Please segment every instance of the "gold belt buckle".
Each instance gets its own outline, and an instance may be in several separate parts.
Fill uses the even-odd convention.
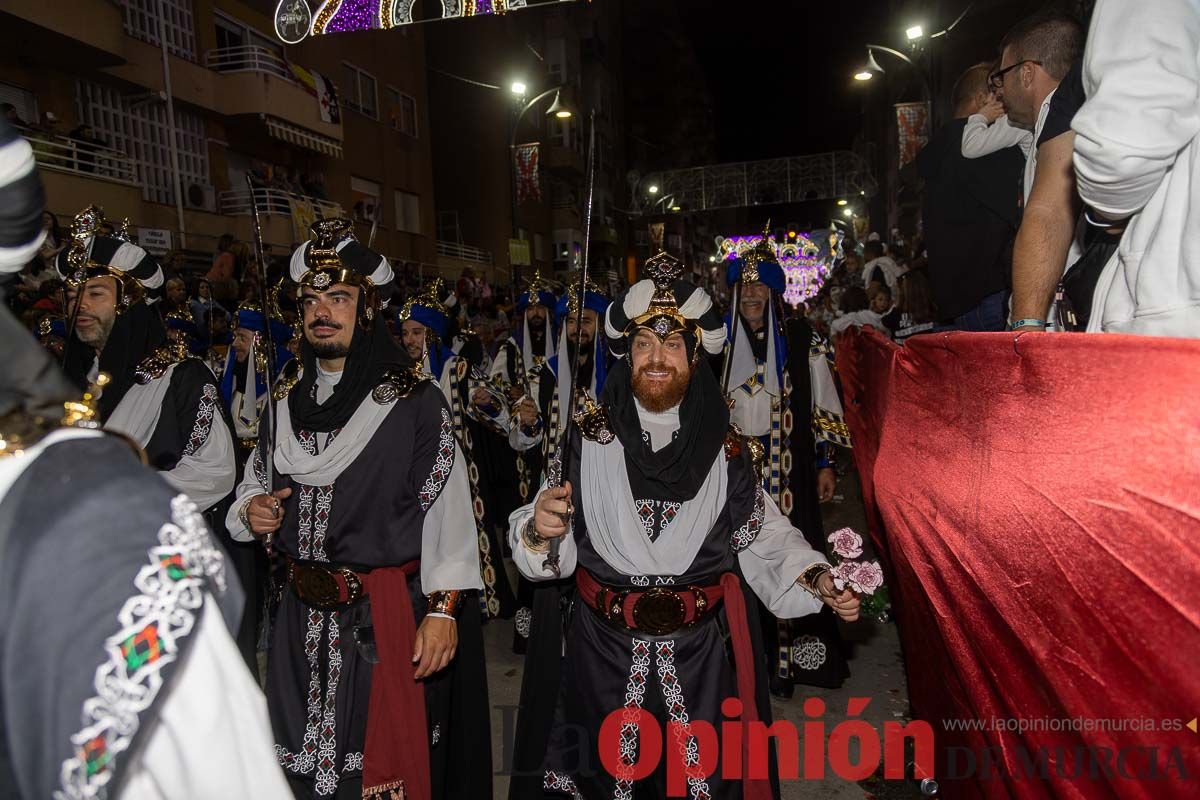
[[[638,629],[652,635],[664,635],[674,632],[684,625],[687,612],[685,603],[676,592],[656,587],[642,594],[635,603],[632,614]]]

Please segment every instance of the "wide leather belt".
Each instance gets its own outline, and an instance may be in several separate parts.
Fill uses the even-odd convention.
[[[299,562],[289,558],[287,562],[287,580],[298,598],[307,605],[322,611],[332,611],[341,609],[355,602],[365,595],[363,574],[348,568],[317,564],[309,562]]]
[[[609,624],[629,632],[640,632],[655,636],[666,636],[695,625],[711,615],[723,598],[724,592],[720,585],[705,587],[690,585],[682,588],[656,587],[642,591],[621,589],[603,585],[581,567],[576,569],[576,581],[582,598],[587,605]]]

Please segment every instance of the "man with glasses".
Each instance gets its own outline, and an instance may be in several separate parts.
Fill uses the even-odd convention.
[[[1083,253],[1075,234],[1080,211],[1072,164],[1073,134],[1067,129],[1049,138],[1043,135],[1050,119],[1073,116],[1074,108],[1052,109],[1061,83],[1082,55],[1083,31],[1078,19],[1059,12],[1044,12],[1028,18],[1013,28],[1002,42],[1000,66],[988,78],[998,98],[1003,101],[1010,123],[1033,130],[1035,145],[1027,157],[1023,186],[1024,210],[1014,249],[1012,281],[1013,289],[1010,328],[1014,330],[1045,330],[1054,292],[1067,264]]]

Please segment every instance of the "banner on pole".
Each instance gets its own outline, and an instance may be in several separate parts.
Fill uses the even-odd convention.
[[[896,108],[900,160],[899,165],[901,169],[912,161],[929,140],[930,109],[928,102],[896,103]]]
[[[517,198],[519,204],[528,201],[540,202],[542,198],[539,175],[539,142],[518,145],[514,151],[515,167],[517,179]]]

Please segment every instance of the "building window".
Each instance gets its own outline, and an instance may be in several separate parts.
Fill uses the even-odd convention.
[[[574,141],[574,127],[571,119],[562,119],[554,118],[549,121],[549,137],[553,144],[565,148],[569,148],[573,147]]]
[[[217,48],[222,49],[254,47],[270,51],[282,59],[284,55],[284,49],[281,43],[261,33],[246,23],[218,11],[214,11]]]
[[[567,271],[578,268],[582,252],[582,241],[583,237],[581,232],[573,229],[559,229],[554,231],[554,252],[553,267],[556,272]]]
[[[411,96],[400,91],[394,87],[389,86],[387,89],[389,102],[389,117],[391,126],[396,130],[414,138],[418,136],[417,117],[417,107],[415,99]]]
[[[370,223],[376,220],[377,216],[381,211],[381,185],[373,181],[351,176],[351,197],[353,218],[357,221]]]
[[[80,120],[91,126],[108,147],[125,153],[134,160],[145,200],[167,204],[174,203],[174,180],[169,143],[170,139],[166,105],[160,102],[141,102],[133,105],[117,90],[104,85],[81,81],[76,83],[76,97]],[[176,107],[175,126],[181,179],[185,205],[210,210],[213,205],[204,122],[201,117]]]
[[[20,87],[0,82],[0,103],[6,103],[12,105],[19,121],[26,126],[36,124],[40,121],[35,97],[33,93]]]
[[[563,84],[568,81],[568,73],[566,53],[566,43],[564,39],[558,38],[546,42],[546,62],[548,76],[552,85],[556,83]]]
[[[120,0],[124,10],[124,28],[126,33],[156,46],[160,44],[159,34],[161,10],[165,7],[163,22],[166,34],[168,52],[195,62],[195,34],[191,0]]]
[[[378,111],[377,82],[373,76],[349,63],[343,62],[346,78],[343,93],[343,105],[376,120],[379,118]]]
[[[396,230],[416,234],[421,234],[420,219],[420,210],[419,205],[420,199],[418,195],[400,190],[395,190]]]

